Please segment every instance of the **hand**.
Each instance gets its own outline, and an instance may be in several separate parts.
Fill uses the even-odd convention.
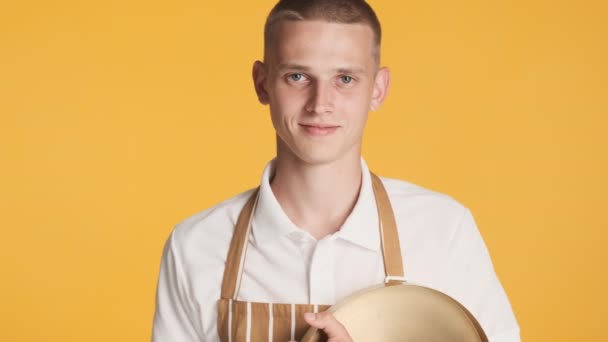
[[[328,342],[352,342],[352,339],[343,325],[337,320],[333,316],[330,312],[326,311],[325,312],[315,313],[305,313],[304,318],[307,323],[313,327],[323,330],[328,337]]]

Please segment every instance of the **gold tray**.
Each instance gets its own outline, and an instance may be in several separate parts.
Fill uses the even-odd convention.
[[[328,310],[333,313],[334,317],[344,325],[354,341],[359,342],[375,341],[388,342],[446,342],[455,341],[462,342],[488,342],[487,337],[477,321],[466,308],[454,299],[444,293],[422,286],[405,283],[394,285],[383,284],[356,292]],[[326,341],[324,334],[311,326],[300,342],[309,342]]]

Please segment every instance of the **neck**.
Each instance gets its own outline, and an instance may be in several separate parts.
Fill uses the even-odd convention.
[[[316,164],[307,163],[289,153],[278,153],[275,162],[275,172],[271,182],[271,188],[280,205],[292,222],[297,226],[307,231],[316,239],[320,239],[339,230],[356,203],[361,186],[362,174],[359,150],[340,159],[328,163]]]

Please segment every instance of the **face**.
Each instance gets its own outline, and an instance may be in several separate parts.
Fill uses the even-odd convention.
[[[271,55],[267,56],[266,63],[256,62],[253,69],[254,82],[260,103],[269,105],[273,125],[277,134],[278,158],[287,155],[309,164],[322,164],[350,157],[358,159],[361,153],[361,141],[369,110],[376,110],[384,99],[389,81],[388,68],[378,68],[374,52],[374,42],[372,29],[368,25],[331,23],[319,21],[283,21],[278,24]]]

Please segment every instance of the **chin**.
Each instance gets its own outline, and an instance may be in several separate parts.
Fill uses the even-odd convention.
[[[320,165],[329,164],[349,157],[357,149],[349,148],[347,145],[341,144],[336,141],[331,142],[327,140],[325,143],[301,141],[288,140],[278,139],[278,152],[289,159],[294,159],[305,164],[312,165]],[[359,154],[357,158],[358,161]]]
[[[308,149],[296,151],[291,150],[295,157],[304,163],[311,165],[323,165],[331,163],[345,158],[348,152],[339,149],[323,148],[316,148],[314,149]]]

